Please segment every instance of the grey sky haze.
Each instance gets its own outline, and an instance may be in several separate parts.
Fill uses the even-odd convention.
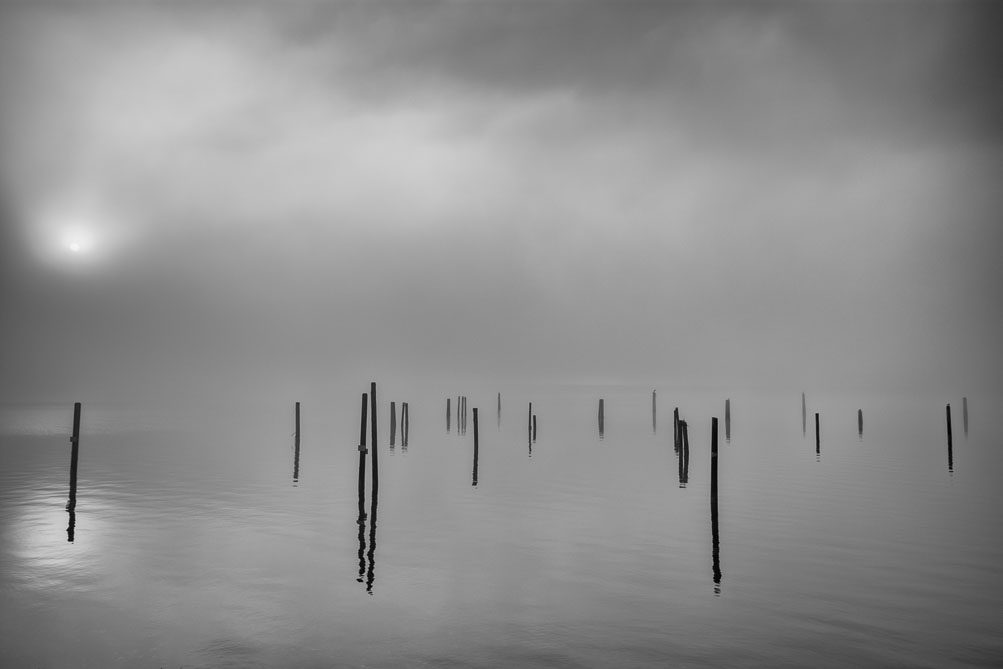
[[[6,3],[0,6],[0,205],[2,232],[0,371],[3,400],[224,391],[232,388],[316,386],[346,375],[381,378],[397,374],[781,387],[1002,389],[1001,236],[1001,9],[991,2],[770,3],[499,2],[229,3]]]

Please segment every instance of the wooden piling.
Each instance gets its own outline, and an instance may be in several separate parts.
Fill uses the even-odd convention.
[[[815,412],[815,421],[816,443],[816,454],[819,455],[820,453],[820,436],[819,417],[819,413]]]
[[[378,476],[378,449],[377,428],[378,424],[377,417],[377,405],[376,382],[371,382],[370,397],[371,406],[370,410],[371,416],[371,425],[370,446],[372,454],[372,470],[373,494],[377,493],[379,481]]]
[[[451,426],[451,398],[446,398],[446,425],[447,433],[450,432]]]
[[[718,420],[715,416],[712,420],[711,443],[711,484],[710,488],[711,494],[712,544],[712,563],[713,579],[715,586],[715,592],[719,592],[721,577],[719,546],[718,501]]]
[[[466,435],[467,423],[467,397],[462,395],[462,434]]]
[[[497,395],[497,424],[500,428],[501,414],[501,396],[500,391]]]
[[[953,473],[953,445],[952,424],[951,409],[950,404],[946,404],[946,416],[947,438],[949,465],[949,471]]]
[[[475,406],[472,410],[474,435],[474,457],[473,466],[472,485],[476,486],[478,482],[478,471],[479,449],[478,416],[478,410]]]
[[[360,518],[364,518],[365,514],[364,508],[366,463],[366,440],[368,401],[368,395],[363,392],[361,406],[361,418],[360,437],[358,449],[359,453],[358,487],[359,493],[359,504]]]
[[[300,412],[301,406],[299,400],[295,404],[295,427],[294,450],[294,461],[293,482],[298,483],[300,454]]]
[[[657,433],[657,417],[656,390],[652,390],[652,427],[653,433]]]
[[[863,422],[862,409],[858,409],[858,437],[862,437],[863,426]]]
[[[532,443],[532,418],[533,414],[532,405],[531,401],[528,406],[527,423],[528,440]]]
[[[66,508],[71,511],[75,510],[77,490],[77,478],[79,454],[81,410],[82,406],[80,402],[75,402],[74,407],[73,424],[71,442],[70,486],[69,497]]]
[[[600,439],[604,438],[604,399],[600,398],[599,400],[598,417],[598,426]]]
[[[396,411],[396,403],[391,400],[390,407],[390,435],[389,444],[391,448],[395,446],[397,426]],[[448,430],[448,398],[447,400],[447,432]]]
[[[402,402],[401,415],[401,444],[403,449],[407,448],[409,441],[409,402]]]
[[[535,413],[532,418],[532,441],[535,443],[537,439],[537,417]]]
[[[725,433],[726,441],[730,442],[731,426],[730,398],[727,398],[725,404]]]

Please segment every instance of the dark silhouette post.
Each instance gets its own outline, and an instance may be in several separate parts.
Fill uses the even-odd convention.
[[[712,530],[712,560],[713,578],[715,586],[715,593],[720,594],[721,571],[720,567],[719,544],[718,503],[718,420],[715,416],[712,420],[711,445],[711,508]]]
[[[390,407],[390,435],[389,444],[392,449],[395,445],[397,425],[396,412],[396,403],[391,400]],[[448,398],[447,400],[447,432],[448,430]]]
[[[953,445],[952,424],[951,409],[950,404],[946,404],[946,411],[947,439],[949,462],[949,471],[953,473]]]
[[[364,509],[366,461],[367,450],[366,445],[367,414],[368,404],[368,394],[362,393],[360,439],[358,448],[359,452],[359,469],[358,476],[359,504],[360,518],[364,518],[365,513]]]
[[[817,411],[815,414],[815,421],[816,443],[816,455],[820,455],[820,435],[819,418],[819,414]]]
[[[858,437],[862,437],[863,426],[863,422],[862,409],[858,409]]]
[[[679,421],[676,431],[680,434],[679,441],[679,446],[676,450],[678,461],[679,488],[685,488],[688,481],[688,451],[683,446],[682,434],[685,430],[685,421]]]
[[[79,453],[81,403],[77,402],[74,406],[73,424],[71,440],[71,453],[70,476],[69,497],[65,508],[68,512],[67,541],[73,543],[75,536],[75,511],[77,487],[77,476]]]
[[[371,382],[370,398],[371,406],[371,439],[372,463],[373,467],[372,471],[373,489],[374,496],[376,494],[379,482],[378,475],[377,413],[376,382]]]
[[[377,510],[379,493],[378,488],[378,459],[376,455],[376,426],[375,419],[372,425],[373,432],[371,441],[373,447],[372,470],[372,484],[371,503],[369,521],[369,546],[367,555],[368,559],[368,567],[366,575],[366,590],[371,595],[375,576],[375,560],[376,538]],[[375,398],[375,383],[373,383],[371,389]],[[361,527],[364,531],[365,517]],[[375,413],[375,402],[371,406]],[[360,545],[361,550],[365,545]],[[364,490],[362,497],[364,499]]]
[[[968,434],[968,406],[967,397],[963,397],[963,429],[966,437]]]
[[[725,404],[725,433],[726,441],[730,442],[731,428],[731,419],[730,402],[730,398],[727,398]]]
[[[497,395],[497,424],[500,428],[501,414],[501,396],[500,391]]]
[[[528,440],[532,443],[532,418],[533,414],[532,407],[532,402],[530,402],[528,406],[527,423]]]
[[[294,483],[298,483],[300,454],[300,402],[295,402],[295,427],[294,450],[294,466],[293,479]]]
[[[401,437],[402,449],[406,450],[409,443],[409,404],[406,402],[402,402],[401,429]]]
[[[690,455],[688,436],[688,423],[684,420],[680,421],[681,444],[680,448],[684,458],[684,477],[683,484],[688,483],[688,466]]]
[[[475,406],[472,411],[473,417],[474,441],[474,454],[472,480],[472,486],[477,486],[478,480],[479,441],[478,424],[478,410]]]
[[[600,439],[604,439],[604,399],[600,398],[599,402],[598,415],[598,423],[599,435]]]
[[[458,395],[456,405],[456,434],[459,436],[461,433],[461,396]]]
[[[535,443],[537,439],[537,416],[535,413],[532,417],[532,441]]]
[[[450,432],[451,426],[451,398],[446,398],[446,425],[447,433]]]
[[[657,420],[656,416],[657,412],[656,397],[656,392],[654,389],[652,392],[652,425],[653,433],[657,433]]]
[[[82,406],[80,402],[76,402],[74,405],[73,428],[71,440],[70,490],[68,502],[66,508],[69,510],[75,510],[77,487],[77,479],[79,451],[81,410]]]

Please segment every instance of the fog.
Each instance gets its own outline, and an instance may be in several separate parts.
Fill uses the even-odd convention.
[[[0,400],[17,401],[77,398],[189,397],[239,391],[292,393],[350,380],[408,378],[627,383],[686,387],[911,389],[948,393],[1003,390],[1000,213],[1002,209],[1000,8],[992,3],[812,3],[504,2],[9,4],[0,5],[0,311]]]

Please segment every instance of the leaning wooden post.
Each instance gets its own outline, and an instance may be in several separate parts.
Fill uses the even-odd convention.
[[[395,445],[397,425],[396,414],[396,405],[394,401],[391,401],[390,406],[390,435],[389,444],[392,449]],[[447,411],[447,432],[448,430],[448,409]],[[447,400],[447,408],[448,406],[448,398]]]
[[[472,485],[476,486],[478,482],[478,471],[479,449],[478,418],[478,410],[476,407],[472,409],[474,436],[474,457],[473,466]]]
[[[364,503],[365,491],[366,455],[367,451],[366,444],[367,417],[368,401],[368,394],[362,393],[360,439],[358,448],[359,452],[359,459],[358,482],[360,519],[365,517]]]
[[[730,442],[731,426],[730,398],[727,398],[725,404],[725,434],[726,440]]]
[[[77,487],[77,477],[79,453],[80,430],[81,408],[81,403],[77,401],[74,405],[73,426],[71,441],[70,489],[68,502],[66,508],[71,511],[75,510]]]
[[[681,420],[680,423],[681,441],[681,445],[680,447],[684,457],[684,470],[685,476],[684,483],[688,483],[688,464],[690,456],[690,453],[688,437],[688,424],[685,420]]]
[[[816,454],[819,455],[820,453],[820,437],[819,418],[819,414],[817,411],[815,414],[815,421],[816,443]]]

